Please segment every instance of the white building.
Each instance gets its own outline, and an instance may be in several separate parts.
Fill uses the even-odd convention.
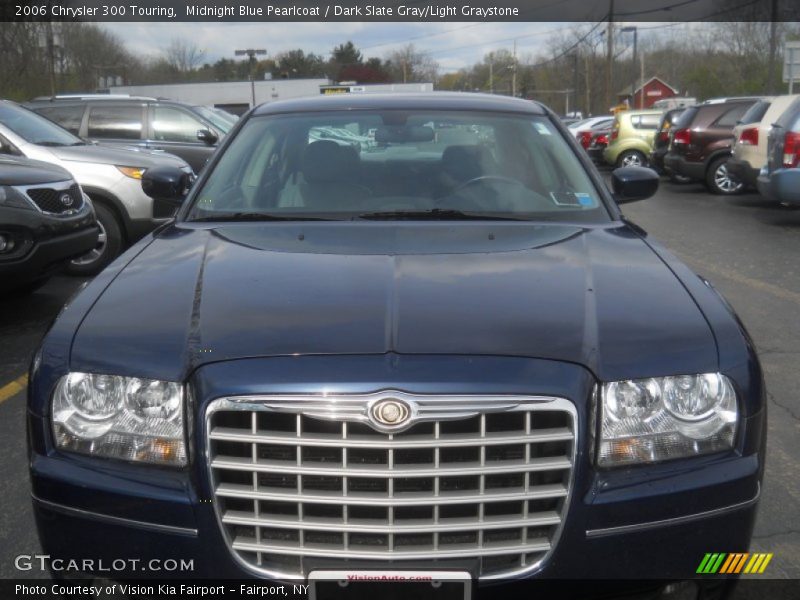
[[[108,87],[108,93],[162,98],[199,105],[214,106],[236,114],[243,114],[251,107],[253,91],[255,95],[255,105],[294,98],[324,94],[345,93],[408,93],[433,91],[433,83],[415,83],[369,84],[359,85],[352,83],[333,84],[326,78],[314,78],[310,79],[292,79],[256,80],[253,87],[249,81],[121,86]]]
[[[200,105],[215,106],[236,114],[242,114],[251,107],[253,91],[254,87],[256,105],[276,101],[320,94],[320,87],[329,84],[329,80],[325,78],[313,78],[315,79],[257,80],[251,88],[251,81],[170,84],[154,85],[117,86],[108,88],[111,94],[123,94],[162,98]]]

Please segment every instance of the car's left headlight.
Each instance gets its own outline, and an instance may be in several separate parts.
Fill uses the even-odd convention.
[[[52,415],[54,438],[59,449],[96,456],[164,465],[182,466],[186,464],[186,447],[184,429],[184,401],[183,386],[178,383],[130,377],[82,373],[68,373],[57,382],[52,402]]]
[[[697,374],[610,382],[602,385],[600,397],[601,423],[599,440],[598,465],[606,467],[655,462],[729,450],[733,447],[738,420],[737,400],[733,386],[728,378],[718,373]]]

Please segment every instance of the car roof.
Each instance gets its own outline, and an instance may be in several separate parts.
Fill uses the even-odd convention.
[[[318,112],[356,110],[383,109],[478,111],[523,113],[538,115],[548,114],[543,105],[538,102],[498,95],[457,92],[430,92],[414,94],[408,93],[384,94],[358,94],[352,93],[314,96],[273,102],[257,106],[253,115],[263,115],[300,112]]]
[[[661,114],[665,111],[662,109],[637,109],[633,110],[622,111],[621,115],[622,114],[634,115],[653,114]]]
[[[118,101],[133,100],[156,100],[156,97],[141,96],[122,94],[90,94],[67,94],[51,96],[39,96],[33,99],[33,102],[57,102],[78,101],[101,100],[114,100]]]

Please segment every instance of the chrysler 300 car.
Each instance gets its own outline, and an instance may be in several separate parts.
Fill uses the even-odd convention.
[[[306,98],[264,105],[243,118],[185,197],[185,174],[169,168],[147,170],[142,185],[157,201],[182,203],[179,215],[118,258],[68,305],[47,335],[31,366],[29,420],[33,500],[43,549],[53,557],[192,558],[196,575],[208,577],[368,581],[377,572],[479,580],[551,577],[692,577],[705,553],[747,551],[755,516],[764,462],[766,412],[760,365],[741,323],[717,291],[621,214],[618,204],[655,194],[658,175],[642,167],[619,168],[611,177],[612,192],[555,114],[535,102],[471,94]],[[351,144],[345,135],[325,140],[320,131],[347,131],[375,142]]]

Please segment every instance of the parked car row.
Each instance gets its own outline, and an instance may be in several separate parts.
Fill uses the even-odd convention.
[[[756,188],[768,199],[791,204],[800,204],[800,94],[773,97],[746,97],[713,99],[692,106],[661,110],[631,110],[618,113],[609,126],[609,116],[586,119],[570,126],[580,144],[595,162],[615,166],[649,166],[676,182],[702,181],[710,192],[722,195],[736,194],[747,188]]]
[[[0,100],[0,241],[0,268],[4,289],[33,288],[64,267],[73,274],[95,275],[127,247],[172,217],[175,208],[168,205],[162,207],[142,191],[141,182],[143,174],[152,167],[169,166],[177,168],[188,178],[193,177],[193,170],[185,161],[171,154],[140,147],[107,146],[87,141],[33,111],[10,101]],[[67,232],[72,236],[69,243],[54,240]],[[91,220],[91,227],[86,226],[87,219]]]

